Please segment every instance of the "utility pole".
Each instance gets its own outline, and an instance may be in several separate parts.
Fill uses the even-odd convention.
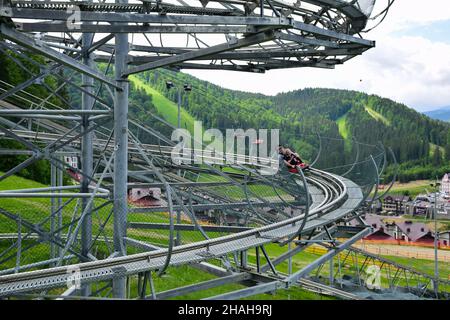
[[[435,260],[434,281],[434,289],[436,298],[438,298],[438,288],[439,280],[438,259],[438,238],[437,217],[437,191],[438,193],[440,183],[438,181],[437,176],[436,179],[435,184],[430,184],[435,188],[434,197],[434,211],[433,215],[434,221],[434,256]]]
[[[127,33],[117,33],[115,36],[115,78],[121,89],[115,89],[114,104],[114,142],[115,146],[114,163],[114,251],[116,255],[121,256],[126,255],[126,244],[125,240],[127,227],[127,215],[128,211],[127,194],[128,164],[128,92],[129,86],[128,79],[122,76],[127,68],[127,63],[129,47]],[[113,279],[113,298],[126,298],[126,276],[121,276]],[[116,0],[116,3],[123,4],[127,4],[129,0]]]
[[[172,87],[177,89],[177,109],[178,107],[177,116],[177,128],[181,129],[181,112],[182,94],[182,89],[185,93],[189,93],[192,89],[191,85],[187,84],[183,84],[183,88],[179,87],[175,87],[174,83],[171,81],[166,81],[166,87],[169,91]]]
[[[178,95],[177,99],[178,104],[177,121],[177,128],[180,129],[181,127],[181,90],[179,87],[178,90],[177,95]]]
[[[93,133],[89,132],[82,136],[81,153],[82,151],[81,164],[81,168],[85,176],[81,177],[81,193],[88,193],[89,191],[90,178],[93,174]],[[92,242],[92,205],[88,199],[84,198],[82,201],[82,212],[87,209],[87,213],[82,222],[81,237],[81,254],[86,257],[89,256]],[[84,74],[82,76],[82,87],[87,91],[82,93],[82,110],[92,110],[94,103],[93,97],[86,92],[93,94],[94,90],[94,79]],[[90,33],[83,33],[82,38],[82,42],[83,48],[86,52],[83,57],[83,63],[94,69],[95,65],[92,54],[88,50],[92,43],[93,42],[94,34]],[[82,116],[82,126],[83,130],[87,131],[89,127],[89,114],[87,114]],[[84,285],[80,293],[84,296],[89,296],[91,293],[90,285]],[[93,24],[90,22],[83,22],[86,24]]]
[[[179,87],[176,87],[177,91],[177,106],[178,110],[177,115],[177,128],[181,130],[181,113],[182,93],[182,89],[187,93],[191,91],[192,89],[191,85],[187,84],[183,84],[183,88]],[[177,230],[176,234],[175,245],[180,245],[181,243],[181,234],[179,230]],[[166,88],[169,90],[175,87],[174,83],[171,81],[166,81]],[[176,223],[179,224],[181,223],[181,211],[179,210],[178,209],[177,214]],[[181,170],[177,171],[178,176],[181,176]]]

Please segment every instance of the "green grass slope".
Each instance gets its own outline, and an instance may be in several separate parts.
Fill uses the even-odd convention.
[[[347,122],[346,124],[347,116],[346,114],[336,120],[336,124],[337,123],[340,135],[346,140],[349,139],[350,135],[350,133],[347,127]]]
[[[152,101],[155,106],[164,119],[173,125],[177,127],[178,106],[175,103],[165,97],[159,92],[146,83],[141,79],[135,76],[130,76],[129,79],[136,87],[144,89],[146,93],[152,96]],[[181,123],[182,127],[186,127],[192,133],[195,119],[183,108],[181,108]]]
[[[347,114],[342,115],[344,116],[339,117],[336,121],[338,128],[339,133],[345,141],[345,150],[347,151],[351,150],[351,135],[350,131],[348,127],[347,118]]]
[[[437,148],[439,148],[440,151],[442,155],[443,153],[444,155],[445,151],[444,147],[436,145],[437,144],[430,143],[430,148],[429,153],[431,158],[433,156]]]
[[[366,112],[368,112],[371,117],[378,121],[380,121],[386,125],[386,126],[390,126],[391,124],[389,120],[381,114],[378,112],[374,110],[368,106],[363,107],[365,108]]]

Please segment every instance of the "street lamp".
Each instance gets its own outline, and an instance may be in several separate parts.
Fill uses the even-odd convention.
[[[177,127],[180,128],[181,128],[181,104],[182,94],[182,90],[187,93],[191,92],[192,91],[192,87],[190,84],[186,84],[186,82],[181,89],[181,87],[176,88],[178,89],[177,92],[178,98],[177,96],[178,108],[177,123]],[[172,88],[175,88],[175,86],[173,82],[171,81],[166,81],[166,89],[169,90]]]

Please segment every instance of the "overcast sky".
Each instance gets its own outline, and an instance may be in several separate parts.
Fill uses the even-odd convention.
[[[420,111],[430,110],[445,106],[450,106],[450,0],[396,0],[386,19],[378,28],[367,34],[366,38],[376,41],[376,47],[342,65],[330,70],[307,68],[268,71],[264,74],[256,74],[221,71],[187,71],[192,75],[227,88],[273,95],[280,92],[310,87],[320,87],[350,89],[381,95],[403,103]],[[377,0],[376,13],[388,0]]]

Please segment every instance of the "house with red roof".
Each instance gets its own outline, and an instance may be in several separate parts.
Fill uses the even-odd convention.
[[[427,227],[424,223],[408,221],[396,222],[397,229],[396,236],[397,240],[403,240],[407,242],[411,242],[427,244],[434,244],[434,232]]]
[[[372,227],[374,231],[370,235],[365,238],[368,240],[392,240],[396,239],[394,237],[393,228],[382,220],[380,217],[373,215],[368,215],[370,214],[366,215],[364,219],[367,225],[373,226]]]
[[[133,188],[128,191],[128,201],[133,204],[137,206],[147,207],[152,206],[161,205],[162,202],[161,197],[161,189],[157,188]]]

